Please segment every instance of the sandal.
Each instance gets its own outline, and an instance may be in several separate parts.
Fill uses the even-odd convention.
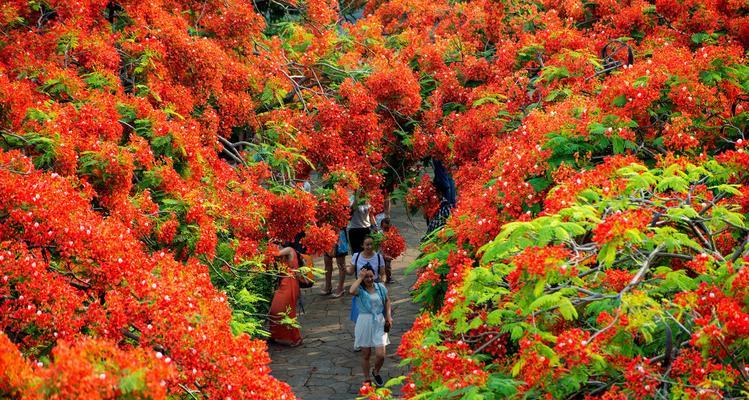
[[[332,295],[332,298],[339,298],[343,296],[345,292],[343,290],[341,291],[336,293]]]
[[[332,289],[327,289],[329,290],[324,290],[319,294],[322,296],[327,296],[332,294]]]

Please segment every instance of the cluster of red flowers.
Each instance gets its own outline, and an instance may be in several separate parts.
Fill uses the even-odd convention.
[[[419,180],[413,179],[405,198],[407,206],[412,210],[421,210],[426,218],[429,219],[433,217],[438,212],[441,200],[438,196],[437,192],[428,175],[423,175]]]
[[[394,259],[400,256],[404,252],[406,248],[406,244],[404,239],[397,228],[391,226],[388,230],[383,232],[384,237],[380,244],[380,251],[385,255],[389,257]]]
[[[441,243],[424,249],[429,255],[415,286],[420,301],[439,306],[432,325],[416,324],[399,351],[417,369],[434,355],[426,351],[435,340],[449,347],[466,334],[491,333],[497,322],[511,333],[504,351],[498,351],[487,370],[500,379],[510,375],[524,382],[513,392],[520,396],[557,398],[581,395],[569,388],[585,383],[589,373],[604,364],[618,371],[584,387],[588,398],[648,398],[661,386],[662,365],[630,355],[609,353],[618,345],[638,347],[652,342],[653,327],[660,336],[662,324],[651,309],[661,302],[677,301],[680,316],[685,307],[695,324],[691,347],[720,349],[717,338],[733,338],[744,329],[742,322],[747,307],[739,305],[747,279],[733,263],[744,263],[739,247],[744,236],[729,224],[701,225],[675,236],[640,274],[617,255],[635,250],[634,259],[643,262],[653,248],[639,246],[662,238],[687,223],[674,221],[698,213],[708,219],[714,206],[722,213],[746,213],[746,197],[735,193],[717,198],[714,183],[691,181],[703,165],[729,180],[741,194],[747,193],[745,170],[749,165],[742,129],[745,125],[744,79],[725,68],[744,70],[748,31],[736,22],[747,20],[747,7],[716,1],[607,2],[591,5],[580,1],[521,3],[473,1],[456,3],[406,0],[369,5],[383,32],[403,40],[401,48],[386,57],[411,62],[421,74],[423,106],[410,140],[415,157],[437,157],[452,169],[459,196]],[[485,262],[478,261],[506,223],[559,213],[560,224],[580,224],[565,233],[556,225],[497,246],[511,254]],[[616,171],[642,160],[663,170],[692,163],[700,166],[674,174],[654,188],[648,173],[629,181]],[[716,373],[713,377],[734,387],[719,389],[706,381],[668,387],[672,393],[689,393],[702,398],[736,394],[739,386],[730,374]],[[444,371],[433,370],[429,376],[410,375],[405,384],[409,395],[447,391],[449,387],[433,383]],[[428,178],[410,181],[406,198],[408,205],[430,211]],[[710,294],[689,290],[726,270],[736,288],[718,284],[708,308]],[[659,207],[627,201],[635,184],[658,193]],[[716,351],[700,362],[726,365]],[[652,295],[640,288],[654,281],[664,283]],[[668,209],[689,204],[695,210],[671,215]],[[560,292],[569,297],[569,306],[557,300]],[[487,309],[476,317],[467,317],[477,307]],[[588,212],[596,216],[568,222]],[[611,299],[622,296],[622,310]],[[580,321],[596,321],[595,330]],[[680,343],[690,336],[678,331]],[[689,179],[689,191],[679,187]],[[609,255],[618,261],[607,266]],[[720,167],[708,161],[714,155]]]
[[[574,268],[568,268],[566,264],[566,260],[570,255],[570,251],[563,246],[551,246],[542,248],[532,247],[528,248],[513,258],[512,262],[516,269],[506,277],[514,291],[525,285],[527,281],[534,282],[545,277],[549,274],[553,273],[566,275],[578,273]]]
[[[579,364],[588,364],[590,361],[589,353],[591,350],[588,341],[590,337],[590,332],[575,328],[564,332],[558,336],[554,349],[557,354],[562,360],[567,368],[573,368]]]
[[[315,201],[312,195],[302,192],[297,192],[295,196],[278,196],[273,200],[268,218],[269,236],[284,241],[293,241],[296,236],[305,231],[308,222],[314,221],[315,215]]]
[[[338,231],[327,226],[309,225],[305,230],[305,236],[302,240],[302,245],[305,247],[308,254],[321,255],[321,254],[330,253],[338,241],[339,236]]]
[[[618,211],[609,216],[594,229],[594,234],[593,241],[601,245],[611,243],[619,244],[626,239],[625,235],[629,229],[640,231],[650,223],[653,217],[652,211],[645,209],[634,209],[625,211]]]
[[[439,266],[434,262],[429,262],[422,270],[418,271],[418,277],[416,281],[412,286],[413,289],[419,289],[422,285],[427,284],[433,286],[440,282],[441,278],[441,274],[439,274],[435,269]]]
[[[383,400],[388,398],[393,393],[388,389],[381,389],[380,391],[376,391],[374,387],[369,383],[365,383],[359,390],[359,395],[371,400]]]
[[[105,375],[104,383],[126,373],[126,365],[142,366],[149,382],[157,382],[155,394],[172,392],[177,383],[190,384],[196,379],[205,383],[202,391],[216,395],[225,395],[266,397],[273,393],[291,396],[289,388],[269,377],[264,343],[245,336],[235,337],[228,326],[231,316],[224,294],[213,288],[206,267],[192,258],[185,264],[176,261],[168,250],[148,255],[139,240],[116,219],[103,217],[90,208],[89,199],[81,197],[72,183],[74,179],[35,170],[28,159],[16,152],[0,153],[0,162],[11,170],[0,170],[0,180],[4,181],[0,212],[8,216],[0,233],[0,273],[3,278],[3,317],[0,327],[19,349],[35,363],[45,355],[45,349],[57,349],[50,354],[54,366],[25,377],[34,385],[11,388],[31,397],[38,391],[53,390],[60,382],[57,377],[72,374],[62,393],[79,393],[73,382],[94,382],[76,375],[99,368],[85,363],[87,332],[103,340],[90,343],[92,353],[101,353],[103,358],[123,359],[112,365],[124,366],[121,371],[96,371]],[[172,369],[161,366],[164,361],[192,374],[174,374]],[[118,343],[135,339],[140,345],[119,347]],[[106,394],[109,385],[87,389]],[[91,293],[99,293],[101,300],[91,302]],[[71,350],[59,343],[76,343]],[[13,364],[6,369],[17,370],[21,365]],[[198,314],[198,319],[183,317]],[[26,171],[20,175],[12,170]],[[233,390],[226,387],[231,381]]]
[[[315,217],[318,222],[325,223],[335,228],[344,228],[348,221],[347,214],[349,198],[344,188],[340,187],[325,194],[318,198],[316,206]]]
[[[619,155],[607,158],[606,162],[594,169],[579,172],[569,167],[562,166],[554,172],[554,176],[556,183],[555,187],[548,195],[544,201],[544,210],[548,213],[553,213],[568,207],[573,204],[581,191],[590,187],[601,187],[608,195],[613,196],[621,192],[625,188],[624,181],[609,179],[613,172],[636,161],[636,157]]]
[[[117,348],[114,343],[106,340],[86,339],[74,344],[61,341],[52,352],[52,362],[46,365],[40,362],[33,365],[23,358],[17,349],[5,334],[0,333],[0,352],[3,356],[0,362],[4,369],[0,379],[0,389],[5,395],[28,399],[43,399],[45,391],[67,394],[89,398],[114,398],[125,394],[148,397],[155,399],[168,399],[167,381],[172,379],[177,373],[169,359],[141,349],[126,351]],[[44,388],[43,384],[52,384]]]
[[[707,254],[702,253],[695,256],[692,260],[688,261],[685,265],[688,269],[698,274],[703,274],[707,272],[708,266],[712,258]]]
[[[634,276],[632,272],[625,270],[615,269],[611,269],[606,271],[602,281],[603,286],[610,291],[619,292],[625,288],[631,281]]]
[[[306,15],[312,24],[320,27],[332,24],[336,22],[338,17],[338,3],[330,0],[314,0],[305,2],[306,8]]]
[[[523,376],[524,386],[528,388],[538,386],[544,389],[554,383],[547,379],[551,374],[550,368],[552,360],[541,352],[545,345],[539,336],[530,336],[522,338],[519,342],[519,349],[516,357],[519,361],[520,369],[520,375]]]
[[[469,346],[464,342],[449,343],[445,348],[434,346],[423,349],[420,356],[429,361],[413,367],[409,375],[409,379],[428,382],[439,380],[442,385],[453,391],[470,386],[479,386],[484,385],[488,376],[481,363],[470,357],[471,352]],[[407,397],[412,397],[418,394],[414,385],[406,384],[403,389],[403,394]]]
[[[366,85],[379,104],[391,111],[406,116],[412,115],[418,111],[421,105],[420,86],[411,69],[406,65],[395,63],[391,63],[385,68],[381,68],[368,77]]]

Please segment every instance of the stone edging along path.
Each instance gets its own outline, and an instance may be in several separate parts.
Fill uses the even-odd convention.
[[[304,400],[347,400],[356,398],[363,379],[360,366],[361,354],[353,351],[353,323],[349,321],[351,298],[349,294],[337,299],[321,295],[323,282],[319,277],[314,287],[302,290],[304,313],[298,317],[304,339],[304,345],[294,348],[269,344],[272,376],[290,384],[297,397]],[[400,359],[395,353],[400,343],[402,334],[411,328],[419,307],[411,302],[409,290],[416,278],[414,274],[404,275],[405,268],[418,256],[418,243],[425,230],[423,219],[417,216],[410,221],[402,207],[393,207],[391,221],[400,231],[408,245],[406,252],[393,262],[393,275],[396,282],[388,285],[393,305],[394,325],[390,335],[391,344],[387,348],[387,355],[382,374],[385,380],[405,374],[408,370],[398,366]],[[355,278],[350,275],[346,281],[346,291]],[[316,260],[316,267],[323,268],[322,260]],[[337,278],[337,271],[334,265],[334,286]],[[350,263],[350,255],[345,262]]]

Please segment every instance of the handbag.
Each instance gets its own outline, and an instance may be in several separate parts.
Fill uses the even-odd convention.
[[[376,284],[376,289],[381,300],[383,305],[383,315],[384,317],[385,307],[385,298],[382,293],[382,287]],[[385,333],[389,333],[391,328],[391,324],[387,321],[385,321],[383,326],[384,330]],[[391,317],[392,319],[392,314]]]
[[[347,254],[349,250],[348,249],[348,242],[346,232],[344,229],[339,232],[339,236],[336,248],[336,251],[337,255],[340,254]]]

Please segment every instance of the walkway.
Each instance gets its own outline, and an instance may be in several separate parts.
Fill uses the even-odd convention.
[[[272,375],[291,385],[298,398],[305,400],[348,400],[356,398],[363,379],[360,365],[361,355],[353,351],[353,324],[349,320],[351,301],[350,294],[338,299],[320,295],[323,282],[319,280],[314,288],[302,290],[305,312],[298,319],[302,327],[305,344],[296,348],[269,345]],[[422,218],[416,216],[411,223],[401,205],[393,207],[391,220],[409,244],[406,252],[393,262],[393,273],[396,283],[388,285],[393,303],[394,325],[390,335],[391,344],[387,348],[387,356],[382,373],[384,380],[405,374],[407,369],[398,367],[400,360],[396,353],[402,334],[410,328],[418,310],[417,306],[411,302],[408,290],[416,280],[414,274],[404,275],[405,268],[418,256],[418,242],[426,228]],[[345,289],[353,282],[353,276],[348,276]],[[322,260],[318,260],[315,265],[322,268]],[[334,285],[337,278],[337,269],[333,277]],[[345,261],[350,262],[350,257]]]

